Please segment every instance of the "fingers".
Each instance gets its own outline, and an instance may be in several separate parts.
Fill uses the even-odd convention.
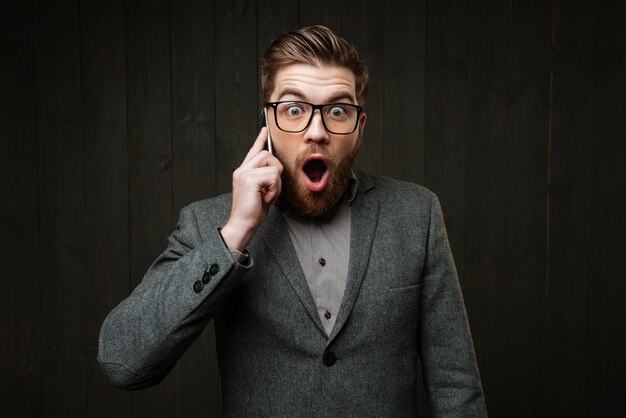
[[[279,167],[270,165],[251,168],[242,167],[238,168],[233,174],[233,188],[231,212],[227,223],[239,226],[234,230],[239,231],[241,236],[248,236],[251,232],[256,230],[266,217],[270,204],[276,200],[281,192],[281,180]]]
[[[265,183],[265,191],[262,196],[264,203],[268,205],[272,203],[280,196],[282,187],[282,181],[280,177],[282,170],[277,167],[270,166],[266,168],[269,172],[267,181]]]
[[[263,127],[260,131],[255,141],[250,149],[247,154],[242,164],[242,165],[259,153],[263,150],[267,141],[268,132],[267,127]]]
[[[271,203],[280,195],[282,183],[281,176],[283,168],[279,161],[272,157],[268,153],[269,157],[269,162],[260,166],[252,166],[256,159],[264,159],[262,154],[248,162],[248,166],[240,166],[233,174],[233,193],[239,196],[239,192],[245,195],[251,192],[262,196],[265,203]]]
[[[269,166],[270,167],[274,167],[279,170],[279,174],[282,174],[283,166],[281,162],[275,157],[266,150],[262,150],[257,154],[252,156],[245,162],[240,166],[241,169],[246,170],[251,170],[257,168]]]
[[[226,223],[222,229],[222,235],[229,248],[241,249],[246,247],[254,235],[259,226],[263,223],[269,210],[269,206],[277,199],[281,192],[283,166],[277,158],[264,149],[268,135],[267,128],[263,127],[260,131],[254,143],[248,152],[243,162],[233,173],[231,213]]]
[[[277,199],[281,192],[282,184],[278,167],[272,166],[265,166],[253,170],[254,177],[249,179],[257,186],[257,192],[261,195],[262,199],[265,204],[271,204]]]

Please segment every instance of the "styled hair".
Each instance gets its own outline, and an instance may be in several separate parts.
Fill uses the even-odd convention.
[[[265,52],[261,67],[262,85],[264,101],[268,101],[275,87],[275,75],[281,67],[294,64],[312,64],[318,66],[328,65],[348,68],[353,72],[355,79],[356,100],[360,106],[364,104],[368,88],[368,71],[364,62],[359,58],[355,47],[326,26],[316,25],[299,29],[281,35],[272,42]]]

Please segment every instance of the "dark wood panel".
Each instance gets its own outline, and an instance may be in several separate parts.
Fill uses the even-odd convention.
[[[43,1],[33,1],[34,28],[36,105],[38,146],[38,174],[40,214],[41,339],[42,378],[41,387],[44,413],[49,416],[86,416],[85,396],[87,367],[85,346],[86,312],[84,272],[84,259],[85,245],[83,220],[84,214],[83,150],[79,29],[78,5],[76,1],[66,1],[53,4]]]
[[[323,25],[328,27],[339,33],[342,32],[342,1],[322,0],[313,2],[305,0],[300,0],[299,4],[300,12],[300,25],[301,27],[313,25]]]
[[[172,117],[174,213],[178,213],[182,207],[192,202],[212,196],[215,192],[215,167],[211,162],[215,157],[215,81],[214,20],[212,3],[196,0],[187,0],[171,4],[171,45]]]
[[[217,104],[216,111],[216,190],[218,194],[231,192],[232,187],[232,173],[240,164],[258,134],[258,117],[260,110],[257,100],[258,70],[256,33],[256,2],[246,0],[231,2],[218,2],[215,6],[216,93],[215,98]]]
[[[438,195],[443,209],[448,235],[462,285],[465,278],[463,261],[464,257],[466,150],[468,119],[467,93],[468,61],[468,2],[444,1],[430,4],[428,8],[427,42],[425,125],[424,152],[424,184]]]
[[[546,416],[545,380],[537,377],[545,375],[545,328],[547,241],[547,192],[552,34],[552,3],[541,0],[531,0],[523,3],[512,3],[510,63],[509,137],[507,150],[506,197],[506,224],[507,302],[507,413],[508,417],[537,417]]]
[[[489,411],[492,416],[507,416],[507,368],[508,360],[507,331],[508,281],[506,263],[507,181],[508,113],[509,105],[510,3],[491,0],[471,7],[469,11],[468,40],[468,130],[466,170],[466,202],[464,292],[467,302],[468,314],[472,321],[472,331]]]
[[[384,163],[384,175],[417,183],[423,183],[424,159],[424,140],[425,64],[425,1],[421,0],[402,4],[392,3],[385,6],[384,79],[384,143],[383,147]]]
[[[85,254],[85,266],[86,278],[84,295],[86,303],[87,384],[86,399],[88,416],[129,417],[131,410],[131,394],[114,388],[100,370],[96,359],[100,326],[109,311],[129,293],[129,244],[128,181],[125,58],[124,2],[120,0],[104,3],[88,0],[83,0],[80,5],[81,70],[84,143],[83,147],[85,172],[84,177],[85,190],[84,197],[86,249]]]
[[[624,307],[624,296],[626,292],[626,265],[623,261],[625,251],[626,221],[626,196],[624,184],[626,177],[626,166],[623,161],[626,154],[626,103],[624,99],[626,88],[626,4],[622,2],[596,1],[593,71],[594,83],[591,136],[589,143],[590,170],[589,269],[588,304],[587,308],[588,328],[587,382],[588,394],[587,412],[589,416],[619,416],[623,414],[623,390],[626,373],[626,359],[623,354],[626,350],[626,311]]]
[[[41,387],[40,322],[39,235],[37,172],[37,142],[35,124],[35,111],[32,22],[32,11],[29,2],[12,1],[4,5],[0,18],[3,64],[0,68],[0,83],[3,93],[0,97],[0,112],[3,130],[0,142],[3,150],[0,156],[0,238],[0,262],[2,266],[1,280],[3,297],[0,306],[0,397],[0,416],[23,417],[40,416],[42,411]]]
[[[11,197],[0,202],[5,298],[2,309],[2,338],[14,341],[1,349],[5,406],[11,416],[188,416],[219,414],[219,385],[211,326],[189,350],[170,377],[155,388],[131,394],[112,388],[95,364],[97,335],[104,315],[136,285],[154,258],[164,249],[180,206],[231,188],[231,175],[256,136],[261,98],[258,65],[266,44],[277,34],[305,24],[325,23],[354,42],[370,66],[371,84],[366,110],[369,119],[358,165],[371,172],[424,183],[440,196],[464,291],[490,412],[494,416],[616,416],[625,365],[626,331],[617,326],[626,319],[621,300],[626,272],[620,262],[625,234],[623,181],[625,68],[625,6],[606,1],[544,2],[408,2],[394,3],[245,1],[215,4],[196,0],[96,4],[91,0],[64,1],[53,6],[38,0],[12,4],[3,12],[3,120],[2,193]],[[554,45],[552,80],[548,79],[551,41]],[[425,412],[424,395],[420,392],[420,413]],[[549,180],[550,200],[544,192]]]
[[[426,20],[427,19],[425,76],[426,80],[424,128],[424,185],[436,193],[441,203],[450,242],[462,287],[464,283],[464,253],[466,154],[468,108],[467,107],[467,65],[468,7],[467,2],[444,1],[428,3]]]
[[[126,41],[127,100],[129,159],[130,279],[133,288],[137,285],[152,262],[166,248],[166,239],[171,232],[174,219],[172,208],[172,161],[170,83],[170,18],[168,1],[138,0],[127,4]],[[156,387],[132,393],[132,416],[136,417],[175,416],[174,374],[172,373]]]
[[[385,18],[384,6],[381,2],[375,1],[362,2],[350,0],[343,0],[343,36],[355,45],[361,59],[365,61],[368,68],[370,78],[368,95],[364,110],[367,116],[366,127],[357,162],[357,167],[371,174],[382,175],[384,170],[383,164],[384,108],[384,85],[385,81],[384,64]]]
[[[383,99],[383,136],[382,149],[382,175],[423,184],[424,172],[424,125],[426,37],[426,5],[424,0],[402,4],[393,3],[385,5],[384,14],[383,72],[384,76]],[[421,365],[418,365],[418,412],[424,416],[430,416],[422,378]]]
[[[187,0],[179,2],[171,2],[171,53],[173,184],[174,216],[185,206],[192,202],[210,197],[215,194],[215,134],[214,35],[213,5],[209,1]],[[175,368],[175,384],[176,416],[183,417],[206,416],[218,416],[220,405],[219,374],[216,357],[213,327],[211,323],[180,359]]]
[[[556,1],[554,19],[554,43],[551,132],[550,150],[549,239],[549,261],[546,308],[546,398],[550,400],[545,407],[547,416],[585,417],[587,400],[586,366],[584,360],[587,356],[587,304],[589,253],[589,146],[591,138],[591,116],[593,85],[592,67],[594,28],[594,1],[586,0]]]
[[[264,102],[260,75],[260,67],[265,51],[272,41],[279,35],[293,30],[299,28],[299,6],[297,2],[277,2],[269,0],[259,0],[257,3],[257,58],[259,79],[258,77],[257,96],[259,106]],[[259,124],[260,122],[260,107],[259,108]]]

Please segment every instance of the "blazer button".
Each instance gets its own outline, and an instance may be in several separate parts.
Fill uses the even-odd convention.
[[[331,351],[326,351],[323,356],[323,360],[324,364],[328,367],[330,367],[334,365],[337,359],[335,354]]]
[[[210,266],[209,273],[211,276],[216,275],[219,271],[220,270],[219,265],[214,263]]]
[[[203,284],[202,281],[198,280],[193,284],[193,290],[197,293],[201,292],[203,288]]]
[[[211,279],[211,274],[210,276],[209,272],[204,272],[202,279],[202,281],[204,284],[208,284]]]

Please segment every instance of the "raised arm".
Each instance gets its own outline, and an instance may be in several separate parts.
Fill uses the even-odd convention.
[[[263,128],[242,164],[233,174],[233,190],[230,207],[219,198],[182,209],[176,229],[169,238],[169,246],[152,265],[137,288],[109,314],[102,325],[99,344],[98,360],[102,368],[116,386],[127,389],[137,389],[155,384],[164,378],[187,348],[201,332],[219,305],[236,286],[242,276],[252,264],[252,259],[242,253],[266,217],[270,206],[280,194],[282,165],[275,157],[263,149],[267,136],[267,130]],[[222,228],[219,220],[230,208],[230,216]],[[195,210],[201,210],[206,216],[200,226]],[[217,216],[213,211],[219,212],[222,216]]]

